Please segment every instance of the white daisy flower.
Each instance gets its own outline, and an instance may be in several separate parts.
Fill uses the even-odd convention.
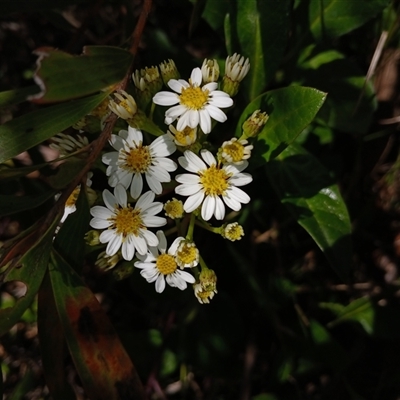
[[[145,174],[146,180],[149,187],[155,194],[161,194],[162,190],[161,182],[170,182],[171,178],[169,172],[177,170],[177,164],[168,158],[176,149],[174,142],[170,135],[166,134],[158,137],[149,146],[143,145],[143,136],[141,131],[129,126],[128,131],[122,129],[117,136],[112,134],[110,142],[113,148],[118,151],[103,154],[102,160],[108,167],[106,172],[109,179],[108,183],[112,187],[116,187],[117,184],[122,184],[127,190],[130,185],[130,194],[135,200],[139,197],[143,189],[143,183],[142,174]]]
[[[176,129],[181,132],[186,126],[194,128],[200,124],[202,131],[207,135],[211,130],[211,117],[217,121],[222,122],[226,121],[227,117],[220,109],[232,106],[233,101],[228,94],[222,91],[216,90],[218,85],[216,82],[210,82],[202,86],[202,73],[199,67],[192,70],[190,81],[172,79],[168,81],[168,86],[177,93],[163,91],[156,94],[153,98],[153,103],[163,106],[170,106],[177,105],[167,110],[165,114],[165,123],[169,125],[179,117]]]
[[[184,157],[180,157],[178,161],[182,167],[193,174],[182,174],[176,176],[176,181],[182,184],[175,187],[175,192],[183,196],[189,196],[184,204],[184,208],[187,213],[192,212],[201,205],[201,216],[206,222],[214,215],[216,219],[221,220],[225,217],[225,208],[224,203],[233,210],[238,211],[241,209],[241,203],[248,203],[251,199],[244,191],[238,188],[251,182],[252,178],[250,174],[241,172],[248,166],[247,160],[239,165],[230,164],[220,165],[208,150],[202,150],[201,155],[202,159],[192,152],[188,150],[184,152]]]
[[[158,247],[150,247],[149,250],[145,256],[140,255],[136,256],[141,260],[134,263],[135,267],[141,269],[141,275],[150,283],[155,281],[155,288],[158,293],[162,293],[166,285],[165,281],[172,287],[176,287],[182,290],[187,289],[187,283],[194,283],[195,279],[192,275],[179,269],[176,260],[175,256],[179,243],[184,239],[178,236],[167,251],[167,243],[165,235],[163,231],[158,231],[157,235],[159,242]]]
[[[122,185],[117,185],[114,190],[114,195],[108,190],[103,190],[103,199],[106,207],[100,206],[95,206],[91,208],[90,213],[94,218],[90,221],[90,225],[96,229],[105,229],[101,234],[99,239],[101,243],[108,243],[106,250],[107,256],[114,256],[122,246],[122,257],[129,262],[135,256],[135,250],[140,254],[145,255],[149,246],[158,246],[158,241],[157,236],[146,228],[151,227],[159,227],[166,224],[166,218],[154,216],[161,211],[163,207],[162,202],[154,202],[155,193],[149,191],[143,194],[137,201],[134,208],[127,202],[127,195],[126,191]]]

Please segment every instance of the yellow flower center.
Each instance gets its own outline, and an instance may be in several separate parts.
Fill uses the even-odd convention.
[[[240,240],[243,235],[244,237],[244,231],[242,226],[237,223],[234,223],[227,225],[223,234],[224,237],[229,240],[232,241]]]
[[[194,243],[186,242],[181,242],[181,243],[176,254],[176,259],[179,266],[183,268],[185,265],[189,265],[193,266],[197,265],[199,257],[199,252],[197,248]]]
[[[119,103],[119,106],[123,107],[131,116],[135,115],[137,110],[136,109],[132,109],[129,104],[127,100],[124,100]]]
[[[164,275],[172,274],[177,268],[177,264],[173,256],[172,256],[168,254],[163,254],[159,255],[156,262],[156,266],[159,271]]]
[[[184,212],[183,203],[179,200],[178,200],[174,198],[173,199],[169,201],[164,205],[164,209],[165,211],[167,216],[173,219],[178,218],[182,218]]]
[[[65,207],[70,207],[74,206],[76,202],[80,192],[80,186],[77,186],[74,190],[70,195],[67,200],[65,204]]]
[[[175,139],[178,145],[185,146],[192,144],[196,141],[196,129],[191,128],[189,126],[185,127],[183,131],[176,131],[175,135]]]
[[[244,155],[244,146],[240,143],[237,141],[233,141],[235,142],[228,143],[227,145],[223,146],[223,153],[225,153],[233,160],[230,162],[238,162],[242,160]]]
[[[180,97],[180,104],[185,106],[190,109],[198,110],[203,108],[207,101],[209,92],[207,89],[203,91],[200,87],[196,86],[191,86],[182,89]]]
[[[105,99],[102,103],[89,113],[92,115],[96,117],[101,118],[106,115],[109,111],[108,105],[109,103],[109,99]]]
[[[200,182],[203,186],[206,195],[212,195],[210,196],[220,195],[224,195],[226,190],[228,187],[228,180],[231,175],[226,173],[226,170],[220,169],[215,165],[211,165],[208,169],[199,173],[200,177]]]
[[[147,229],[144,225],[140,214],[140,210],[134,209],[128,205],[127,207],[121,208],[117,210],[115,216],[111,218],[112,224],[111,229],[115,229],[118,234],[122,234],[124,238],[125,237],[131,234],[138,236],[139,232],[139,229]]]
[[[136,148],[132,148],[128,151],[124,150],[121,151],[123,156],[123,163],[121,167],[130,171],[133,173],[138,173],[136,172],[142,173],[146,172],[151,164],[152,160],[148,146],[144,146],[140,145],[140,146]]]

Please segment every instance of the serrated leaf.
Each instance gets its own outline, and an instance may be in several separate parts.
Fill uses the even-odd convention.
[[[25,295],[17,300],[14,306],[0,310],[0,337],[11,329],[19,320],[24,312],[31,304],[39,289],[48,266],[49,257],[55,228],[59,220],[55,220],[44,235],[37,239],[35,231],[23,239],[16,246],[21,246],[21,252],[26,248],[30,248],[22,257],[20,261],[21,267],[13,267],[6,277],[4,281],[12,281],[14,280],[23,282],[27,287],[27,291]]]
[[[52,265],[50,269],[50,278],[57,308],[71,356],[88,397],[92,399],[107,400],[114,400],[125,398],[144,400],[145,396],[141,383],[134,367],[107,316],[94,295],[85,285],[82,280],[65,260],[55,252],[52,256]]]
[[[244,56],[249,58],[251,66],[250,72],[242,83],[246,87],[249,99],[253,99],[264,90],[273,77],[283,54],[288,36],[289,20],[289,14],[291,2],[288,0],[274,1],[276,0],[265,0],[261,1],[253,0],[239,0],[236,2],[231,2],[233,7],[235,7],[230,19],[231,25],[240,47],[240,53]]]
[[[320,39],[326,37],[335,38],[345,34],[359,27],[382,11],[391,2],[388,0],[370,0],[360,3],[360,0],[310,0],[309,11],[310,29],[316,39]]]
[[[347,281],[352,264],[351,233],[351,225],[346,205],[340,194],[338,187],[333,183],[326,170],[315,158],[299,145],[295,143],[285,149],[276,160],[272,161],[266,165],[267,175],[281,200],[292,214],[299,224],[309,233],[316,243],[325,254],[332,267],[342,279]]]
[[[54,197],[56,191],[52,189],[48,189],[43,192],[29,195],[22,196],[8,195],[0,195],[0,217],[7,215],[11,215],[19,212],[35,208],[43,204],[48,200]]]
[[[34,95],[39,92],[39,86],[30,86],[24,88],[11,90],[2,92],[0,92],[0,108],[7,107],[26,101],[28,96]]]
[[[35,51],[40,56],[38,60],[38,69],[35,75],[35,81],[42,87],[42,92],[37,95],[31,97],[31,99],[38,103],[48,103],[68,100],[86,96],[107,88],[119,82],[123,79],[133,60],[132,54],[127,51],[120,48],[108,46],[85,46],[82,56],[75,56],[56,49],[46,48],[42,48]]]
[[[35,111],[26,114],[10,121],[0,126],[0,164],[30,148],[48,139],[72,125],[91,111],[105,99],[109,93],[105,92],[81,99],[51,106]]]
[[[239,120],[236,130],[236,136],[241,136],[243,122],[256,110],[260,110],[269,114],[269,118],[263,129],[257,137],[257,142],[251,160],[252,166],[258,166],[278,156],[287,146],[293,142],[302,131],[306,127],[310,124],[325,101],[326,94],[315,89],[307,87],[295,86],[269,91],[253,100],[244,110]]]
[[[329,323],[327,327],[333,327],[337,325],[346,321],[355,321],[360,323],[368,334],[372,334],[374,330],[375,312],[373,304],[370,298],[365,297],[354,300],[346,306],[335,304],[337,303],[321,303],[318,305],[322,308],[328,309],[336,314],[337,318]]]

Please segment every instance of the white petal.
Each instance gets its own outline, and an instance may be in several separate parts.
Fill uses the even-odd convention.
[[[168,86],[177,93],[179,93],[180,94],[183,88],[188,87],[189,85],[186,81],[173,79],[170,79],[168,82]]]
[[[135,248],[133,244],[129,239],[129,236],[126,241],[122,243],[122,256],[125,260],[129,261],[132,260],[135,252]]]
[[[147,250],[147,243],[145,239],[145,238],[138,236],[132,236],[132,240],[139,254],[146,254]]]
[[[114,211],[116,207],[118,204],[118,202],[114,195],[107,189],[106,188],[103,192],[103,200],[106,206],[109,210]]]
[[[212,217],[215,211],[216,203],[215,196],[209,196],[211,195],[207,196],[206,196],[201,209],[201,215],[204,220],[207,221]]]
[[[253,180],[251,175],[247,173],[238,173],[238,174],[233,176],[229,179],[229,183],[232,185],[237,186],[242,186],[246,185],[251,182]]]
[[[203,149],[200,153],[203,159],[209,166],[214,165],[218,164],[217,163],[215,158],[211,152],[207,150]]]
[[[161,194],[162,192],[162,186],[159,180],[156,179],[154,175],[147,173],[146,174],[146,180],[149,187],[155,194]]]
[[[167,241],[164,233],[162,230],[158,230],[156,234],[159,241],[158,248],[159,249],[161,253],[165,253],[167,248]]]
[[[180,289],[181,290],[183,290],[187,288],[187,283],[182,279],[181,279],[177,273],[175,273],[166,276],[167,283],[172,287],[176,287]]]
[[[90,222],[90,226],[94,228],[95,229],[105,229],[109,227],[110,226],[110,222],[106,220],[97,218],[93,218]]]
[[[159,245],[159,240],[157,236],[152,232],[148,230],[142,230],[142,233],[145,239],[149,246],[154,248]],[[158,253],[157,254],[158,256]],[[155,261],[155,258],[154,259]]]
[[[136,199],[141,195],[143,187],[143,181],[142,177],[140,173],[135,173],[130,187],[130,193],[133,199]]]
[[[118,161],[119,153],[117,152],[111,152],[103,154],[102,158],[102,162],[107,165],[114,164]]]
[[[118,202],[121,206],[126,207],[127,205],[127,193],[125,188],[120,184],[119,184],[115,187],[114,192],[115,196]]]
[[[137,129],[130,126],[128,128],[128,136],[127,140],[130,146],[132,141],[134,143],[136,144],[135,148],[141,142],[143,142],[143,136],[142,132],[138,129]]]
[[[164,275],[160,274],[156,281],[155,286],[156,292],[161,293],[164,291],[165,287],[165,282]]]
[[[175,187],[175,192],[180,195],[185,196],[189,196],[193,195],[198,192],[202,190],[202,185],[198,184],[182,184]]]
[[[155,94],[153,98],[153,102],[158,105],[165,106],[170,106],[178,103],[179,101],[179,95],[176,94],[171,92],[163,91]]]
[[[114,230],[108,229],[110,230],[103,231],[100,236],[99,239],[101,243],[106,243],[113,239],[113,238],[116,234]]]
[[[209,92],[213,92],[217,90],[218,84],[215,82],[210,82],[206,84],[202,87],[203,92],[204,90],[208,90]],[[227,96],[227,93],[223,92],[221,93],[225,93]],[[220,90],[219,92],[221,92]]]
[[[227,117],[225,113],[218,108],[213,105],[209,104],[205,107],[205,108],[211,117],[215,120],[222,123],[223,121],[224,123],[227,119]]]
[[[241,203],[235,198],[230,197],[228,191],[227,195],[223,196],[223,199],[227,206],[233,210],[235,211],[239,211],[241,208]]]
[[[194,172],[196,173],[203,170],[207,169],[207,167],[205,163],[194,153],[192,151],[186,150],[184,153],[184,157],[180,157],[178,160],[179,163],[182,167],[190,172]]]
[[[195,194],[194,194],[187,199],[184,204],[184,210],[188,213],[192,212],[193,211],[197,208],[198,208],[201,203],[203,200],[205,195],[204,194],[202,191],[200,191]]]
[[[176,252],[181,241],[185,239],[182,237],[177,237],[171,245],[168,251],[168,254],[175,256]]]
[[[234,186],[231,186],[231,187],[227,189],[227,194],[228,196],[233,198],[241,203],[245,203],[245,204],[249,203],[250,199],[250,197],[242,190]]]
[[[155,194],[151,191],[147,191],[147,192],[142,195],[141,195],[136,204],[135,209],[139,209],[144,210],[151,206],[151,204],[153,201],[155,197]]]
[[[146,172],[146,177],[149,176],[161,182],[169,182],[171,181],[170,174],[164,169],[160,166],[149,166],[147,174]]]
[[[165,157],[170,155],[174,152],[176,151],[176,146],[173,140],[169,135],[165,134],[155,139],[150,146],[150,152],[151,152],[153,156],[160,157]]]
[[[202,82],[202,76],[201,69],[197,67],[192,70],[191,77],[190,77],[192,85],[200,86]]]
[[[202,109],[197,113],[199,114],[200,124],[201,130],[206,134],[210,133],[211,131],[211,127],[212,127],[210,115],[206,109]]]
[[[195,282],[195,278],[189,273],[185,271],[179,270],[176,272],[179,274],[180,278],[184,280],[189,283],[193,283]]]
[[[106,208],[102,206],[95,206],[90,209],[90,214],[94,217],[98,219],[101,219],[106,220],[114,215],[114,213],[107,208]]]
[[[114,234],[110,241],[108,243],[106,250],[107,255],[111,256],[117,253],[121,246],[122,242],[122,240],[121,235],[117,234]]]
[[[171,118],[174,120],[178,117],[185,113],[187,109],[185,106],[181,105],[177,105],[168,109],[165,114],[166,119],[167,118]]]
[[[217,195],[216,199],[216,203],[214,215],[217,220],[223,220],[225,216],[225,207],[222,200]]]
[[[170,172],[174,171],[177,169],[177,165],[173,160],[166,158],[158,158],[152,161],[154,166],[158,166]]]
[[[199,183],[200,179],[198,175],[192,174],[180,174],[175,177],[175,180],[180,183],[191,184],[195,184]]]
[[[154,216],[145,216],[144,218],[143,216],[143,221],[147,227],[158,227],[166,225],[167,221],[166,222],[166,218],[162,217]]]
[[[233,105],[233,101],[229,96],[227,93],[220,91],[215,91],[210,94],[210,98],[208,103],[213,106],[220,108],[225,108],[229,107]]]

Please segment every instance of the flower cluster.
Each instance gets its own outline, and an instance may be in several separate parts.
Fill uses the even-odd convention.
[[[192,285],[194,294],[200,303],[209,303],[216,293],[217,274],[208,268],[194,239],[195,229],[203,228],[230,241],[240,240],[244,233],[243,227],[237,222],[230,222],[251,199],[243,188],[252,181],[252,176],[246,172],[253,148],[252,141],[266,123],[268,116],[257,109],[243,125],[241,136],[228,138],[217,147],[208,142],[208,137],[218,123],[224,123],[234,103],[233,99],[250,67],[249,60],[235,53],[226,59],[224,75],[220,76],[220,67],[217,60],[205,59],[201,68],[194,68],[188,80],[181,79],[175,63],[171,60],[133,72],[132,79],[134,88],[132,94],[122,90],[117,91],[108,101],[108,111],[119,116],[118,127],[109,138],[109,148],[101,155],[109,187],[103,191],[101,200],[91,208],[91,230],[85,236],[87,243],[101,249],[95,264],[105,271],[118,267],[121,261],[132,264],[148,282],[155,283],[155,290],[160,294],[167,286],[183,290]],[[83,135],[90,119],[85,118],[79,125],[80,135],[77,139],[67,139],[65,147],[69,152],[89,144]],[[163,114],[163,123],[153,116],[156,106],[160,106]],[[103,104],[99,115],[89,115],[103,121],[107,111]],[[68,138],[58,136],[54,141],[58,149],[62,149],[61,142]],[[168,224],[168,232],[158,229]],[[167,238],[172,235],[172,242],[168,247]],[[172,91],[161,90],[164,84]],[[80,189],[73,193],[75,201]]]

